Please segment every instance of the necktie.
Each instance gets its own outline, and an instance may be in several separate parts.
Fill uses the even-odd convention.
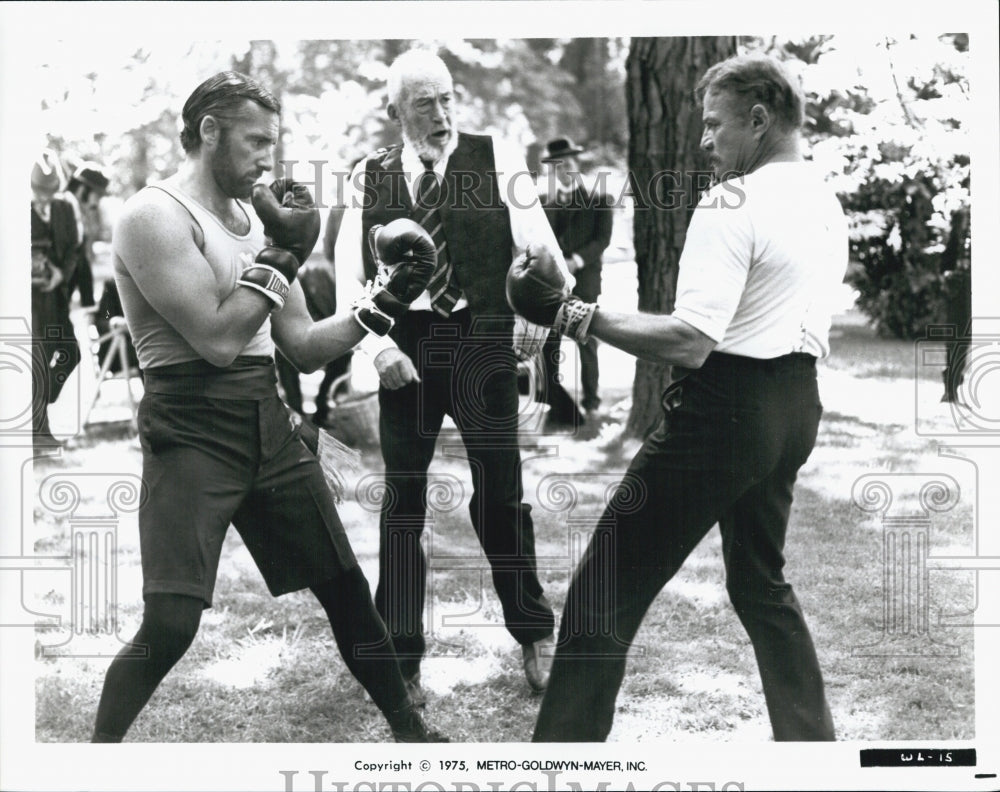
[[[427,290],[430,296],[433,310],[445,317],[449,316],[457,301],[461,296],[461,290],[453,279],[453,270],[448,252],[441,219],[437,206],[440,199],[440,185],[431,163],[424,160],[424,172],[419,175],[416,187],[416,207],[417,220],[433,239],[437,253],[437,265],[428,283]]]

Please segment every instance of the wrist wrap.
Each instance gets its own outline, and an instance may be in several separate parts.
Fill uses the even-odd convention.
[[[558,332],[571,338],[582,344],[586,344],[589,339],[588,330],[594,314],[598,308],[597,303],[587,303],[576,297],[572,297],[560,306],[555,319],[554,326]]]
[[[290,288],[287,278],[276,269],[266,264],[254,263],[244,270],[237,281],[237,285],[255,289],[270,299],[274,304],[274,310],[279,310],[283,307]]]
[[[364,293],[351,303],[351,307],[355,319],[364,330],[384,337],[394,325],[395,321],[392,317],[380,310],[374,300],[374,292],[377,286],[370,280],[365,287]]]

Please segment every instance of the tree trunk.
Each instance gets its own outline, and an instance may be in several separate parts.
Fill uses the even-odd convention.
[[[642,312],[663,314],[673,311],[678,264],[690,216],[710,177],[699,148],[702,131],[701,112],[694,99],[694,87],[709,66],[736,53],[736,37],[633,38],[626,63],[626,97],[629,119],[629,170],[634,203],[634,245],[638,275],[638,309]],[[633,405],[625,431],[632,436],[644,437],[655,428],[661,415],[660,397],[670,378],[669,366],[638,360],[633,388]]]

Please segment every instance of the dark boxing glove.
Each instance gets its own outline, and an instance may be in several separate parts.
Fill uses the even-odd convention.
[[[369,233],[368,241],[377,266],[376,279],[368,283],[364,293],[353,305],[355,318],[366,330],[385,336],[396,320],[407,311],[410,305],[425,289],[436,266],[436,248],[430,235],[417,223],[408,219],[397,219],[384,226],[373,226]]]
[[[290,179],[277,179],[268,187],[258,184],[253,188],[251,199],[255,211],[263,223],[270,245],[286,250],[294,255],[299,265],[303,264],[312,252],[320,232],[320,217],[307,187]]]
[[[319,235],[320,219],[308,188],[289,179],[278,179],[268,187],[257,185],[253,188],[251,199],[255,211],[262,222],[270,244],[259,252],[254,263],[241,274],[237,284],[258,290],[273,301],[277,310],[282,307],[299,268],[310,255]]]
[[[590,322],[598,306],[593,303],[586,303],[570,293],[564,277],[555,260],[548,250],[530,243],[524,251],[512,264],[506,277],[506,294],[508,303],[515,312],[534,324],[554,327],[556,331],[583,343],[587,341]]]
[[[381,290],[375,293],[373,299],[380,310],[394,318],[401,316],[425,289],[436,266],[437,259],[435,245],[429,234],[416,222],[406,219],[398,219],[385,226],[376,226],[369,232],[369,242],[380,271],[385,273]]]

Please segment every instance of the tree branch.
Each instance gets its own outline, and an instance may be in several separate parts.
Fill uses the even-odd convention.
[[[904,99],[901,90],[896,74],[892,58],[890,54],[891,39],[886,36],[885,43],[889,70],[895,89],[897,99],[907,123],[911,128],[919,130],[922,126],[911,112]]]

